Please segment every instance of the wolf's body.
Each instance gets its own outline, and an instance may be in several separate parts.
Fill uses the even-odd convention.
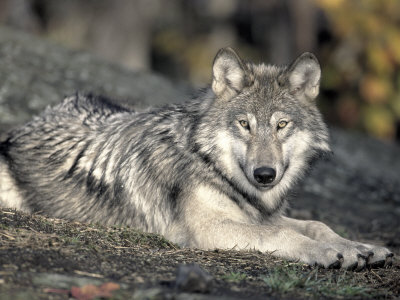
[[[51,216],[87,222],[128,225],[150,232],[160,233],[180,245],[207,249],[220,248],[255,249],[274,252],[275,255],[312,264],[362,268],[368,263],[389,262],[391,255],[387,249],[345,240],[320,222],[294,220],[281,215],[286,204],[285,195],[294,183],[304,175],[311,159],[320,153],[329,151],[327,129],[315,104],[321,72],[317,61],[312,54],[304,54],[288,67],[280,67],[245,63],[229,48],[219,52],[214,62],[212,88],[195,101],[137,113],[114,104],[107,99],[78,95],[70,97],[20,128],[10,132],[8,139],[0,144],[0,205],[32,212],[40,212]]]

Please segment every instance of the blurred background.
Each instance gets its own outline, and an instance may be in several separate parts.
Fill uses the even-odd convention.
[[[349,129],[361,131],[384,140],[400,142],[400,0],[251,0],[247,1],[233,0],[67,0],[0,0],[0,26],[8,26],[46,38],[69,48],[87,51],[109,61],[120,64],[130,69],[158,72],[176,82],[201,87],[206,86],[210,81],[212,61],[218,49],[227,46],[232,46],[246,59],[277,64],[287,64],[304,51],[314,52],[320,60],[323,72],[321,86],[320,107],[329,123]]]

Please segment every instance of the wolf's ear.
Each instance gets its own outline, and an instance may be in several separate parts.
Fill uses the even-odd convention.
[[[316,98],[319,92],[319,87],[321,75],[321,71],[319,63],[316,57],[311,53],[306,52],[299,56],[287,69],[286,78],[290,92],[300,98],[304,98],[312,100]]]
[[[216,56],[213,63],[212,74],[212,89],[218,98],[222,99],[227,100],[238,94],[247,84],[247,68],[241,59],[234,50],[228,47],[229,48],[224,48],[219,51]]]

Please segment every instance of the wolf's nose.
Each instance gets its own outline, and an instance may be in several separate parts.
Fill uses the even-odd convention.
[[[273,182],[273,179],[274,181],[276,175],[276,171],[272,168],[268,167],[261,167],[254,170],[254,177],[257,182],[261,184],[265,184]]]

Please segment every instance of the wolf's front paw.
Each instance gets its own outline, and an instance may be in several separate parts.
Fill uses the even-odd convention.
[[[321,247],[316,247],[310,250],[301,260],[311,265],[318,265],[325,268],[346,269],[356,271],[360,271],[368,267],[376,268],[377,267],[386,267],[391,265],[393,254],[387,249],[383,247],[369,245],[348,241],[342,245],[341,243],[325,245]]]
[[[368,267],[386,267],[392,265],[392,260],[393,254],[387,249],[383,247],[375,246],[370,245],[361,243],[349,241],[343,244],[337,244],[331,245],[336,249],[343,255],[343,262],[341,267],[349,270],[360,271]]]

